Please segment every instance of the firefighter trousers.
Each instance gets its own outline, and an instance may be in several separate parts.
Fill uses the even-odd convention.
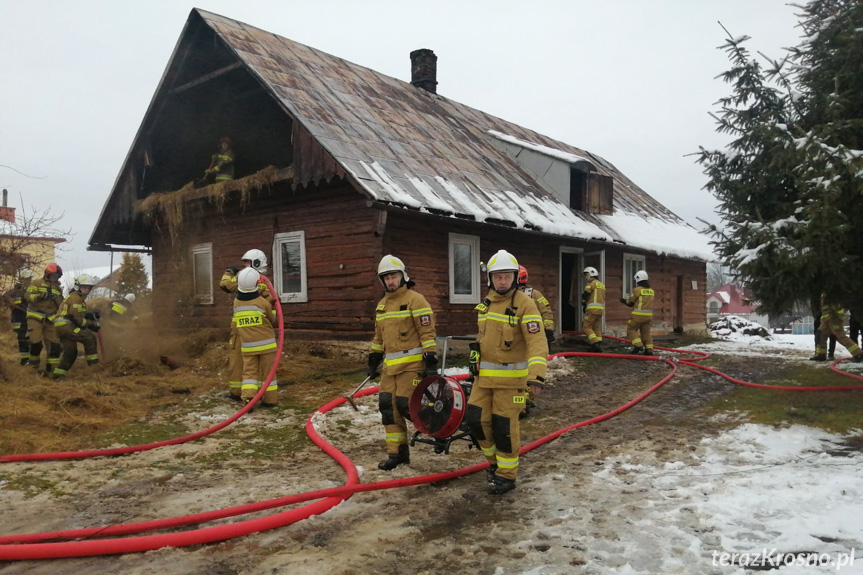
[[[59,363],[62,348],[56,333],[56,329],[53,323],[46,318],[40,320],[32,317],[28,318],[28,327],[30,343],[29,354],[29,362],[32,367],[39,368],[41,352],[43,348],[43,343],[47,352],[46,367],[46,371],[51,372]]]
[[[526,388],[495,388],[479,387],[479,380],[472,388],[467,409],[467,423],[472,434],[479,444],[484,456],[491,465],[497,465],[496,475],[507,479],[516,480],[519,462],[519,453],[521,446],[520,435],[519,414],[526,400]]]
[[[601,330],[603,314],[600,311],[598,314],[588,309],[583,318],[582,329],[586,336],[588,344],[601,343],[602,341]]]
[[[63,330],[59,332],[60,344],[62,348],[62,357],[57,367],[53,370],[56,376],[66,376],[78,357],[78,343],[83,344],[85,356],[88,365],[94,364],[99,362],[97,335],[92,330],[79,328],[67,329],[60,328]]]
[[[387,454],[398,454],[400,445],[408,445],[407,428],[407,422],[410,418],[409,407],[410,398],[420,379],[417,371],[409,370],[396,375],[382,374],[379,392],[379,406],[385,431]]]
[[[243,356],[239,339],[239,335],[233,329],[229,341],[229,362],[228,369],[229,389],[231,394],[237,397],[241,397],[244,366]]]
[[[29,361],[30,353],[30,345],[28,319],[25,312],[18,310],[13,310],[12,315],[12,329],[16,334],[19,354],[19,358],[23,365]]]
[[[829,317],[824,317],[821,321],[817,334],[816,354],[827,354],[827,341],[830,335],[834,335],[839,343],[846,347],[853,357],[857,357],[863,353],[857,344],[848,337],[845,333],[842,319],[838,319]]]
[[[653,341],[651,331],[652,318],[640,318],[632,317],[628,320],[627,327],[627,338],[630,339],[634,347],[639,348],[643,347],[649,350],[653,350]]]
[[[256,395],[268,376],[276,359],[276,351],[256,355],[252,354],[241,355],[242,374],[241,379],[241,399],[250,400]],[[278,401],[278,385],[275,374],[261,400],[264,404],[275,405]]]

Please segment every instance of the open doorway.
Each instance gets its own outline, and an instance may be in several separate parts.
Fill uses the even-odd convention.
[[[580,295],[582,290],[581,285],[581,270],[580,266],[581,250],[576,248],[560,247],[560,267],[559,274],[561,291],[559,295],[560,313],[558,320],[558,324],[560,332],[580,331],[581,319]]]

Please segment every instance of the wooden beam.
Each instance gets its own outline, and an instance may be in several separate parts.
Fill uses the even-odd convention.
[[[242,66],[242,62],[236,62],[229,65],[202,76],[170,90],[168,95],[174,95],[181,92],[203,83],[234,70]]]

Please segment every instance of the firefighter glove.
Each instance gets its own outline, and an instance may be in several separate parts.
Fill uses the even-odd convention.
[[[468,366],[470,374],[474,376],[479,376],[480,349],[480,345],[477,341],[469,344],[470,353],[469,356],[469,362]]]
[[[369,353],[368,360],[368,373],[369,377],[374,378],[378,376],[380,372],[379,369],[380,365],[383,360],[383,353],[373,352]]]
[[[621,298],[619,299],[620,303],[625,304],[627,303],[627,300],[625,298]]]
[[[94,321],[98,321],[100,317],[100,313],[96,311],[92,312],[88,312],[84,314],[85,319]]]
[[[92,321],[88,321],[86,328],[94,332],[99,332],[100,330],[100,326],[98,322]]]
[[[429,375],[438,375],[438,360],[436,356],[436,352],[426,352],[423,354],[423,358],[425,365],[423,372],[421,374],[423,378]]]
[[[546,328],[545,332],[548,344],[550,345],[551,343],[555,341],[555,335],[553,330],[547,329]]]
[[[226,271],[230,271],[232,274],[236,276],[238,274],[239,270],[239,268],[235,266],[230,266],[226,268]]]

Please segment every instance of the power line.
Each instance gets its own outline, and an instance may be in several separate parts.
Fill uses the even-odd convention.
[[[31,176],[20,171],[10,166],[6,165],[0,165],[0,167],[4,167],[9,169],[19,174],[32,179],[46,179],[46,177],[39,177]]]

